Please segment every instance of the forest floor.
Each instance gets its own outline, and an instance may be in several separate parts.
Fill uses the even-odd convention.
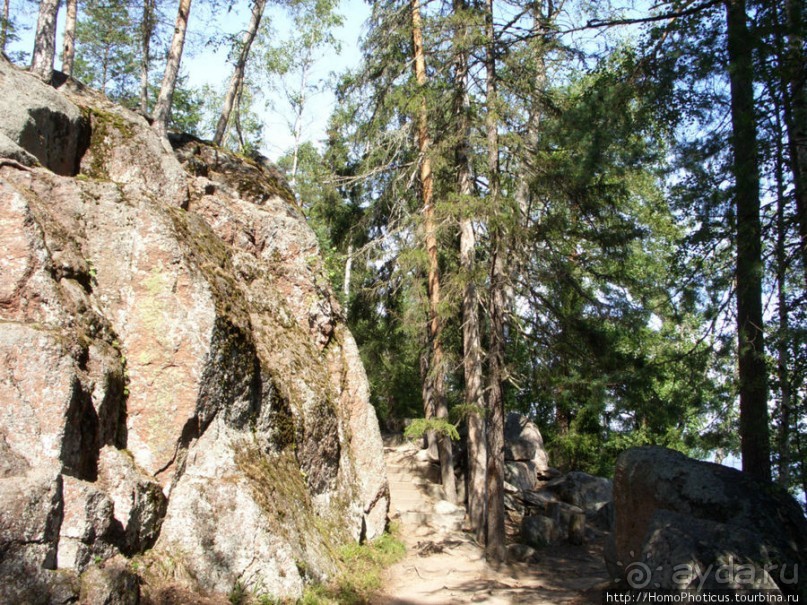
[[[477,603],[500,605],[516,603],[586,605],[600,602],[600,590],[606,586],[607,574],[603,561],[601,544],[593,543],[582,546],[563,545],[551,546],[538,551],[537,561],[529,563],[512,562],[496,570],[486,563],[483,550],[474,540],[472,534],[462,530],[462,512],[440,501],[440,486],[434,481],[436,470],[429,462],[424,451],[409,443],[397,444],[388,440],[385,449],[391,496],[391,518],[398,526],[399,536],[408,548],[404,559],[387,570],[383,588],[372,600],[373,605],[409,605]]]

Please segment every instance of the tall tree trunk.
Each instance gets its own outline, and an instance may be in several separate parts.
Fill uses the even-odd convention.
[[[154,0],[143,0],[142,10],[141,31],[140,89],[140,110],[143,115],[148,115],[149,105],[149,94],[148,87],[149,83],[150,55],[150,45],[153,34],[155,17],[154,13],[155,9]]]
[[[75,41],[77,18],[78,0],[66,0],[66,13],[65,28],[63,38],[62,72],[69,76],[72,76],[75,54]]]
[[[482,356],[480,334],[479,303],[474,274],[476,249],[476,240],[472,216],[463,210],[460,221],[460,263],[465,281],[462,305],[463,363],[465,388],[464,393],[464,403],[468,407],[467,420],[468,429],[467,444],[467,508],[470,525],[478,543],[485,543],[486,490],[485,481],[487,454],[485,431]],[[455,87],[455,118],[457,126],[457,141],[454,154],[457,173],[457,189],[462,207],[473,194],[473,186],[470,162],[470,101],[468,91],[468,38],[464,12],[467,7],[465,0],[454,0],[454,15],[458,23],[455,39],[456,64],[454,77]]]
[[[290,174],[290,184],[293,190],[296,188],[296,176],[298,171],[299,157],[299,151],[302,141],[302,136],[303,114],[307,98],[306,94],[310,70],[313,64],[312,49],[309,48],[307,53],[302,62],[301,67],[300,82],[299,93],[294,97],[293,104],[295,112],[295,118],[293,126],[293,135],[292,164]]]
[[[486,44],[485,66],[486,70],[486,120],[488,177],[491,214],[489,220],[489,226],[491,241],[490,302],[489,376],[487,410],[487,443],[488,457],[486,483],[487,497],[487,515],[486,556],[492,564],[497,565],[506,561],[504,509],[504,403],[505,355],[506,269],[504,254],[502,220],[499,195],[499,180],[500,176],[498,130],[498,102],[495,45],[493,17],[493,0],[486,0],[485,30]]]
[[[348,244],[345,262],[343,290],[343,306],[347,309],[350,299],[352,273],[353,257],[354,252],[353,243]]]
[[[30,71],[44,81],[50,83],[52,79],[54,67],[56,39],[56,29],[60,0],[40,0],[40,6]]]
[[[180,0],[178,10],[173,37],[167,60],[159,95],[155,106],[152,127],[158,134],[165,136],[175,88],[180,66],[188,23],[192,0]]]
[[[434,215],[433,182],[430,154],[431,143],[428,130],[427,103],[425,93],[426,79],[425,56],[422,33],[422,24],[419,0],[411,0],[415,78],[421,94],[416,121],[417,142],[420,156],[420,178],[422,190],[425,242],[429,263],[427,282],[427,290],[429,307],[428,338],[431,348],[431,356],[427,381],[431,381],[431,395],[433,402],[431,406],[424,400],[424,406],[432,408],[436,417],[440,419],[448,419],[448,410],[445,396],[444,357],[442,345],[441,322],[439,315],[440,293],[437,234]],[[452,502],[456,502],[456,487],[453,466],[453,449],[449,435],[441,434],[437,439],[440,460],[442,484],[447,499]]]
[[[106,90],[108,74],[108,70],[110,62],[110,45],[105,45],[102,63],[101,81],[100,84],[100,90],[105,96]]]
[[[803,47],[804,43],[803,0],[786,0],[787,46],[785,61],[786,82],[784,87],[786,127],[787,127],[791,169],[794,184],[797,216],[800,234],[801,256],[805,278],[807,283],[807,69]]]
[[[785,488],[789,487],[791,475],[791,425],[792,395],[790,371],[790,350],[789,346],[790,324],[787,296],[788,259],[787,246],[789,227],[786,218],[787,199],[785,178],[786,160],[783,140],[786,126],[782,124],[783,101],[774,94],[773,125],[775,129],[773,138],[775,151],[774,164],[774,172],[777,201],[776,226],[777,232],[775,251],[775,259],[777,286],[778,333],[777,340],[777,375],[779,386],[779,428],[777,438],[777,482]],[[776,84],[768,82],[772,88]]]
[[[6,46],[8,41],[8,37],[10,26],[10,0],[4,0],[3,8],[2,23],[0,23],[0,54],[5,54]]]
[[[743,470],[758,480],[771,481],[767,373],[764,344],[762,300],[763,267],[760,210],[760,189],[753,84],[753,40],[747,26],[745,0],[726,0],[727,34],[731,99],[733,170],[735,180],[736,236],[736,293],[739,371],[740,411],[740,433]]]
[[[213,141],[217,145],[221,145],[234,104],[237,93],[242,88],[246,66],[251,46],[257,34],[267,0],[254,0],[252,4],[251,18],[242,40],[239,53],[217,125]]]
[[[787,299],[787,252],[786,248],[787,232],[787,223],[785,217],[786,199],[784,189],[784,179],[782,167],[783,149],[777,149],[776,169],[777,185],[777,231],[776,254],[777,277],[778,315],[779,326],[777,366],[780,394],[780,422],[778,438],[778,465],[777,482],[787,489],[790,482],[790,446],[792,397],[790,373],[790,352],[788,347],[790,327]],[[782,141],[778,136],[776,141]]]

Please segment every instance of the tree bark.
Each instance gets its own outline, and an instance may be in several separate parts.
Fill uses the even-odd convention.
[[[789,312],[787,302],[787,268],[788,262],[786,246],[787,234],[787,222],[785,216],[786,196],[782,163],[784,151],[778,143],[782,138],[777,137],[776,179],[777,183],[777,234],[776,251],[778,314],[777,370],[780,394],[780,421],[778,435],[778,448],[777,482],[787,490],[790,483],[790,464],[791,460],[790,449],[792,399],[790,369],[790,351],[788,346],[790,327]]]
[[[149,103],[149,94],[148,87],[149,83],[150,53],[150,45],[154,30],[155,12],[154,0],[143,0],[143,6],[141,26],[141,39],[140,82],[140,110],[143,115],[148,115]]]
[[[431,396],[434,402],[431,406],[424,400],[427,415],[430,406],[438,419],[448,419],[447,403],[445,398],[444,359],[439,308],[441,298],[438,254],[437,233],[434,215],[433,179],[430,155],[431,142],[429,137],[427,107],[425,92],[426,81],[425,54],[423,45],[422,24],[419,0],[411,0],[411,11],[415,77],[420,93],[420,100],[417,112],[416,123],[417,142],[420,158],[420,178],[422,190],[425,243],[429,263],[427,281],[427,288],[429,311],[428,332],[431,355],[427,380],[431,382]],[[437,442],[440,460],[442,483],[446,498],[451,502],[456,502],[456,487],[453,466],[453,447],[449,436],[442,434],[437,437]]]
[[[352,243],[348,243],[347,253],[346,254],[344,275],[343,292],[343,306],[347,309],[350,299],[353,260],[354,249]]]
[[[793,180],[801,248],[801,257],[806,285],[807,283],[807,69],[803,50],[804,36],[802,0],[787,0],[785,7],[786,11],[787,47],[785,59],[785,113],[791,169]]]
[[[307,98],[307,90],[309,73],[313,63],[312,49],[310,47],[301,63],[300,84],[299,93],[292,98],[292,102],[295,112],[295,118],[292,129],[293,133],[292,164],[290,174],[290,184],[293,190],[296,188],[296,176],[298,171],[299,159],[299,151],[302,139],[303,113]]]
[[[753,85],[753,40],[747,26],[745,0],[725,0],[731,100],[733,171],[735,180],[736,238],[736,295],[738,346],[740,409],[740,433],[743,470],[758,480],[771,481],[769,430],[767,369],[765,359],[762,300],[763,263],[760,212],[760,187]]]
[[[3,9],[2,23],[0,23],[0,53],[5,54],[6,47],[8,40],[8,35],[10,27],[10,0],[4,0]]]
[[[459,225],[460,235],[460,263],[465,281],[462,306],[463,361],[464,383],[464,403],[468,407],[467,420],[467,508],[470,527],[479,543],[485,543],[486,490],[485,481],[487,458],[487,447],[485,433],[482,357],[480,334],[479,303],[474,275],[476,248],[476,239],[472,215],[463,209]],[[470,161],[470,101],[468,91],[468,42],[467,27],[463,13],[467,8],[466,0],[454,0],[454,16],[458,23],[454,38],[456,61],[454,78],[455,86],[455,117],[457,128],[457,139],[454,156],[457,173],[457,188],[460,204],[463,208],[473,193],[473,182]]]
[[[173,37],[159,94],[154,111],[153,129],[160,135],[165,136],[167,129],[167,125],[182,56],[188,23],[192,0],[180,0],[178,10]]]
[[[489,222],[491,242],[490,299],[489,379],[487,409],[487,451],[488,455],[486,483],[487,497],[487,512],[486,555],[489,562],[497,566],[506,561],[504,510],[504,402],[503,391],[505,375],[505,356],[506,268],[504,255],[499,193],[499,181],[500,175],[497,108],[498,102],[493,14],[493,0],[486,0],[485,30],[486,46],[485,64],[486,72],[486,118],[487,154],[490,207],[492,211]]]
[[[31,64],[30,71],[45,82],[50,83],[52,79],[54,68],[56,37],[56,29],[60,0],[41,0]]]
[[[227,127],[237,94],[243,85],[245,70],[251,46],[257,34],[267,0],[254,0],[252,6],[251,17],[246,31],[241,42],[241,46],[222,109],[217,125],[213,141],[217,145],[221,145]]]
[[[65,28],[63,38],[62,72],[69,76],[72,76],[75,54],[75,41],[77,18],[78,0],[66,0],[66,13]]]

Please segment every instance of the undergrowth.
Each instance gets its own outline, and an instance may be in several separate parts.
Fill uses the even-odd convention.
[[[327,584],[319,584],[308,586],[296,605],[363,605],[368,603],[371,596],[381,588],[383,570],[401,560],[405,554],[405,547],[393,528],[390,533],[386,533],[374,540],[361,545],[351,544],[339,548],[340,575]]]

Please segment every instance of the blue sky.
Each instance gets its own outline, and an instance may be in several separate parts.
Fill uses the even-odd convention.
[[[358,65],[360,61],[359,41],[371,7],[363,0],[342,0],[339,11],[345,18],[345,24],[335,33],[341,44],[341,53],[327,52],[319,60],[313,75],[314,79],[327,79],[331,73],[337,74]],[[229,80],[233,67],[227,63],[227,52],[221,49],[198,49],[183,60],[184,72],[189,73],[190,83],[195,86],[209,84],[217,88]],[[263,152],[274,161],[292,145],[292,139],[287,124],[289,116],[280,97],[274,98],[270,91],[265,91],[274,108],[260,111],[264,124],[265,142]],[[325,129],[335,101],[332,93],[327,89],[311,98],[307,105],[303,122],[303,138],[316,144],[324,138]],[[236,33],[242,31],[249,19],[247,7],[243,5],[240,10],[214,18],[223,33]],[[281,6],[274,4],[267,7],[267,14],[273,27],[282,39],[291,26]],[[201,27],[210,16],[201,8],[194,24],[192,14],[190,28]]]
[[[232,74],[232,65],[227,62],[227,49],[206,47],[198,43],[204,28],[215,25],[216,33],[238,33],[244,29],[249,19],[248,3],[240,1],[237,9],[213,15],[208,4],[197,0],[192,7],[188,42],[181,71],[188,74],[191,85],[200,87],[208,83],[215,89],[223,89]],[[313,79],[325,79],[332,73],[340,73],[359,64],[360,60],[359,43],[371,7],[363,0],[342,0],[339,11],[345,18],[345,24],[335,33],[341,44],[341,53],[329,52],[323,55],[314,70]],[[266,141],[263,152],[273,160],[282,155],[291,145],[292,141],[287,124],[287,116],[281,98],[272,99],[270,91],[265,91],[274,108],[261,111],[261,117],[265,124],[264,131]],[[326,126],[334,104],[334,97],[328,89],[312,97],[306,107],[304,119],[303,139],[317,143],[323,139]],[[12,19],[24,26],[19,39],[9,50],[30,52],[33,45],[33,30],[36,20],[36,4],[19,0],[12,0]],[[267,15],[281,40],[290,27],[282,7],[277,3],[271,3],[267,8]],[[61,47],[61,35],[65,11],[61,9],[60,14],[57,48]],[[166,17],[173,20],[173,8],[166,8]],[[57,58],[56,68],[61,64]]]

